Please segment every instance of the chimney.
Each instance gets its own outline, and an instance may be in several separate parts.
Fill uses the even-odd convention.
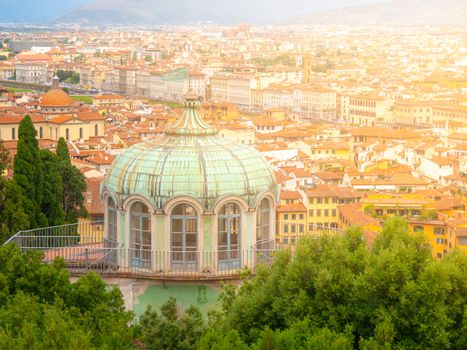
[[[52,89],[60,89],[60,82],[59,78],[55,75],[52,80]]]

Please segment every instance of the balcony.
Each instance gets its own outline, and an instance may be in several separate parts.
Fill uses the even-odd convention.
[[[238,278],[241,272],[247,268],[254,274],[257,264],[271,264],[275,245],[274,241],[261,242],[258,246],[242,249],[227,249],[223,247],[218,251],[171,251],[146,249],[145,245],[129,248],[103,238],[102,231],[103,221],[88,222],[22,231],[10,238],[5,244],[14,243],[24,252],[28,250],[42,251],[43,255],[43,261],[49,263],[58,258],[62,258],[70,272],[74,275],[80,275],[90,271],[106,276],[142,278],[166,280],[217,280]]]

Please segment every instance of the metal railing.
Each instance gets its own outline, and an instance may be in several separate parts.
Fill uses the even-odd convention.
[[[34,248],[32,247],[48,248],[70,246],[75,246],[79,244],[97,244],[103,242],[103,221],[93,221],[91,222],[81,222],[70,224],[20,231],[10,238],[5,244],[13,242],[20,248]]]
[[[259,264],[272,265],[274,252],[279,249],[290,249],[300,238],[308,236],[318,237],[324,233],[341,234],[341,230],[313,230],[299,236],[293,242],[288,240],[288,245],[281,241],[269,240],[262,241],[246,249],[240,249],[234,245],[232,250],[222,246],[220,250],[200,251],[172,251],[143,249],[143,246],[124,247],[115,242],[103,238],[103,221],[96,221],[21,231],[9,239],[5,244],[14,243],[23,251],[32,250],[41,251],[44,255],[43,260],[47,263],[59,257],[63,259],[67,267],[71,272],[79,274],[89,271],[113,275],[167,279],[204,279],[237,278],[243,270],[247,269],[253,273]]]
[[[166,279],[175,278],[211,279],[220,278],[235,278],[245,269],[254,270],[258,263],[271,263],[274,250],[274,240],[263,242],[248,249],[228,249],[224,247],[218,251],[172,251],[129,248],[119,246],[117,242],[104,239],[102,233],[103,221],[87,222],[21,231],[9,239],[5,244],[14,243],[23,251],[32,250],[40,251],[44,254],[43,261],[48,263],[57,258],[62,258],[70,271],[77,274],[93,271],[103,274],[109,274],[135,276]]]

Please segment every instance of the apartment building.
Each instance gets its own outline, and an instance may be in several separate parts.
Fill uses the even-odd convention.
[[[432,125],[433,119],[433,114],[432,103],[429,101],[405,100],[397,100],[394,104],[393,111],[394,119],[394,123],[401,126],[405,126],[428,127]]]
[[[361,195],[348,188],[341,188],[331,185],[318,185],[313,188],[307,190],[306,193],[307,200],[306,201],[307,213],[308,217],[307,220],[309,227],[332,228],[338,228],[338,219],[337,206],[350,203],[356,203],[360,201]]]
[[[348,121],[352,124],[362,126],[374,126],[379,125],[385,122],[387,118],[387,114],[392,103],[383,97],[374,95],[356,95],[350,96],[349,119]]]
[[[306,119],[317,119],[331,121],[336,119],[337,113],[337,95],[335,91],[321,87],[300,85],[302,86],[296,86],[293,90],[293,112],[299,115]]]
[[[433,106],[433,121],[445,121],[456,122],[467,123],[467,106],[459,105],[455,106]]]

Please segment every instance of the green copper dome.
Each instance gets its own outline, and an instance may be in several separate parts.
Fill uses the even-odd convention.
[[[217,131],[202,120],[197,111],[200,102],[193,96],[187,96],[184,112],[178,121],[166,129],[164,134],[152,140],[140,143],[127,149],[115,159],[104,181],[103,189],[113,193],[122,201],[130,195],[137,194],[150,198],[158,209],[162,209],[168,200],[177,196],[190,196],[199,200],[206,209],[211,209],[218,198],[230,195],[240,196],[252,206],[258,194],[269,191],[278,192],[274,174],[268,162],[252,147],[236,143],[218,136]]]

